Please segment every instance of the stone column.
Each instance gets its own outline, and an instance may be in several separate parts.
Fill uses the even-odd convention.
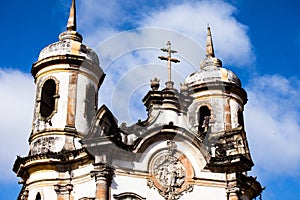
[[[72,198],[71,193],[73,189],[73,185],[72,184],[68,184],[66,185],[54,185],[54,190],[56,191],[57,195],[57,200],[73,200],[73,196]]]
[[[232,188],[227,188],[227,192],[228,200],[239,200],[241,199],[239,193],[240,193],[240,189],[237,187],[230,187]]]
[[[91,176],[95,178],[96,186],[96,200],[109,200],[110,198],[110,189],[112,178],[113,173],[113,169],[105,164],[100,163],[98,164],[94,164],[94,169],[95,170],[91,171]]]
[[[225,125],[224,129],[227,130],[231,130],[232,127],[231,122],[231,113],[230,102],[230,98],[226,98],[226,100],[224,99],[225,104],[224,105],[224,113],[225,117],[224,122],[225,120]]]
[[[77,100],[76,102],[77,92],[77,86],[78,76],[78,72],[74,72],[70,74],[70,76],[68,88],[68,96],[67,113],[66,126],[66,130],[74,131],[76,130],[75,126],[76,110],[76,106]]]

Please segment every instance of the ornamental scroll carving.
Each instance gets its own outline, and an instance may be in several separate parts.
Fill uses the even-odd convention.
[[[176,200],[180,198],[183,194],[183,192],[188,192],[192,191],[193,187],[187,183],[188,175],[188,170],[184,163],[174,154],[177,152],[175,143],[171,141],[167,141],[168,150],[161,153],[153,159],[150,171],[152,177],[148,181],[148,185],[150,188],[154,187],[158,189],[159,193],[167,200]]]

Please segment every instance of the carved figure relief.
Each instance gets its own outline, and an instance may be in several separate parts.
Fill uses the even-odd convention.
[[[155,177],[158,181],[167,191],[171,191],[175,188],[180,188],[182,185],[184,181],[185,177],[185,169],[181,162],[175,157],[173,156],[168,155],[164,155],[157,160],[156,161],[154,165],[154,169],[153,172]]]
[[[175,155],[176,150],[176,146],[174,142],[168,140],[168,150],[161,154],[157,157],[155,157],[152,163],[151,169],[152,179],[148,179],[148,186],[151,188],[155,186],[159,191],[160,194],[167,200],[173,200],[180,199],[178,198],[184,194],[181,194],[185,191],[187,192],[192,190],[192,186],[191,186],[186,183],[187,179],[187,171],[186,167],[182,161]]]

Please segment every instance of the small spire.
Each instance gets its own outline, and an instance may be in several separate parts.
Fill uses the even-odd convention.
[[[215,57],[214,51],[212,38],[211,33],[210,26],[208,25],[207,29],[208,33],[207,31],[207,36],[206,51],[206,55],[207,59],[209,57]]]
[[[74,40],[80,42],[82,42],[83,38],[82,38],[81,34],[80,34],[76,31],[77,27],[76,20],[76,11],[75,0],[72,0],[72,4],[70,10],[70,12],[67,25],[67,30],[60,34],[59,39],[62,40],[69,39]]]
[[[213,43],[211,33],[210,27],[208,24],[207,31],[208,31],[207,34],[206,51],[206,58],[200,62],[200,69],[203,69],[209,66],[223,67],[222,66],[222,61],[215,57],[215,55],[213,45]]]
[[[72,4],[70,9],[70,13],[67,25],[67,30],[70,31],[76,31],[77,27],[76,20],[76,9],[75,0],[72,0]]]

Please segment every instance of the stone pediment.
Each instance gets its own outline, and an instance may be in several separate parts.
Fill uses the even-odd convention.
[[[104,105],[102,105],[97,112],[91,124],[91,127],[89,133],[84,137],[83,141],[86,141],[109,136],[113,135],[117,128],[118,127],[117,120],[108,108]]]

